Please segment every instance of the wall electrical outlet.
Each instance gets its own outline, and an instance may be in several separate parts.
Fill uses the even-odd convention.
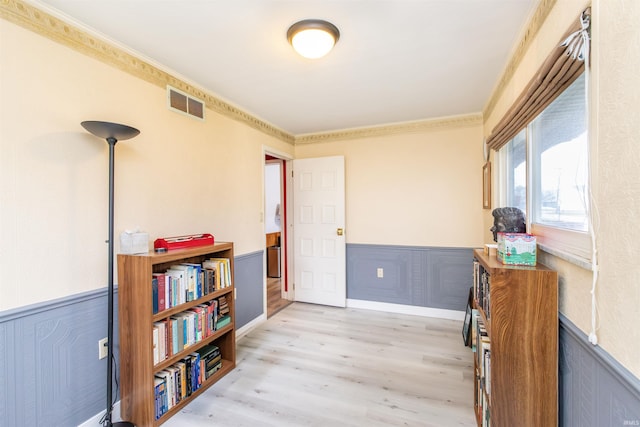
[[[384,276],[384,272],[383,268],[377,268],[377,277],[379,278],[383,278]]]
[[[108,338],[104,338],[98,341],[99,349],[99,359],[103,359],[107,357],[108,351],[108,346],[107,348]]]

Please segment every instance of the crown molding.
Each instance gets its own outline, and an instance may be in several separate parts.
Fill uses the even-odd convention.
[[[523,58],[529,47],[556,3],[558,0],[540,0],[538,5],[530,20],[526,29],[504,71],[483,112],[484,119],[488,119],[492,113],[498,101],[505,91],[506,87],[513,77]]]
[[[0,17],[6,20],[103,62],[164,89],[168,84],[192,96],[203,100],[208,108],[234,120],[241,122],[270,136],[293,145],[294,141],[294,136],[236,107],[197,87],[118,47],[72,25],[34,6],[19,0],[0,0]]]
[[[457,128],[471,126],[482,125],[484,116],[480,113],[474,113],[472,114],[416,121],[391,124],[380,126],[362,128],[348,129],[328,132],[298,135],[295,138],[295,145],[301,145],[364,138],[392,135],[396,134],[420,132],[453,127]]]
[[[483,124],[483,114],[479,113],[369,127],[308,134],[294,135],[276,127],[168,72],[119,46],[72,24],[22,0],[0,0],[0,18],[10,22],[107,64],[164,89],[169,85],[203,101],[208,108],[227,117],[240,122],[291,145],[327,142],[423,131],[451,127],[462,127]]]

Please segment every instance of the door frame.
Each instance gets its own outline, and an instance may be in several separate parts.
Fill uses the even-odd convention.
[[[281,291],[282,298],[293,301],[294,297],[292,283],[293,263],[291,250],[293,242],[292,237],[293,228],[292,225],[292,203],[291,190],[292,180],[291,176],[293,156],[289,154],[263,144],[262,149],[262,207],[261,212],[262,226],[262,239],[266,234],[264,205],[265,207],[265,174],[266,156],[271,156],[281,160],[284,169],[281,174],[286,178],[281,181],[281,195],[285,205],[283,212],[281,230],[281,244],[282,248],[281,257],[282,284]],[[267,309],[267,271],[266,246],[263,257],[263,312],[266,317]]]

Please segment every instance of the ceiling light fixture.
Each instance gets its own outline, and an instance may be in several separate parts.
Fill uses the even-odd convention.
[[[322,57],[329,53],[340,37],[340,33],[337,27],[329,22],[323,20],[313,19],[308,19],[297,22],[290,27],[287,32],[287,38],[290,44],[293,46],[294,50],[304,57],[314,59]]]

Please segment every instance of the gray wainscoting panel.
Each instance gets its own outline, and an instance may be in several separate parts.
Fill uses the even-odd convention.
[[[19,396],[12,392],[8,392],[17,383],[15,366],[16,364],[16,353],[13,349],[16,347],[15,342],[15,326],[13,322],[4,322],[0,320],[0,391],[0,420],[8,425],[17,425],[16,400]]]
[[[264,309],[263,287],[265,274],[263,270],[263,263],[264,251],[259,251],[234,257],[234,284],[236,288],[237,298],[235,302],[236,317],[235,324],[237,329],[245,325],[263,313]]]
[[[472,249],[463,249],[431,248],[427,253],[427,271],[428,307],[464,311],[466,307],[470,288],[473,282],[473,260]]]
[[[106,408],[106,359],[98,360],[98,340],[107,336],[107,290],[103,289],[0,313],[0,412],[0,424],[10,426],[76,426]],[[118,340],[116,320],[115,352],[117,361]]]
[[[565,316],[560,314],[559,340],[560,344],[559,365],[560,388],[559,393],[559,425],[566,427],[640,426],[640,380],[622,366],[599,346],[594,346],[588,342],[587,336],[581,331]]]
[[[0,426],[25,427],[48,426],[76,426],[106,409],[106,359],[98,360],[98,341],[107,336],[107,288],[6,311],[0,313]],[[236,304],[236,324],[239,328],[263,313],[263,251],[234,258],[235,275],[238,297]],[[119,349],[116,288],[115,298],[114,335],[114,347],[115,359],[119,361]]]
[[[463,311],[466,306],[469,289],[472,285],[473,265],[472,248],[446,248],[356,244],[347,244],[346,254],[347,274],[347,298],[352,299]],[[377,268],[383,268],[383,278],[377,278]]]

